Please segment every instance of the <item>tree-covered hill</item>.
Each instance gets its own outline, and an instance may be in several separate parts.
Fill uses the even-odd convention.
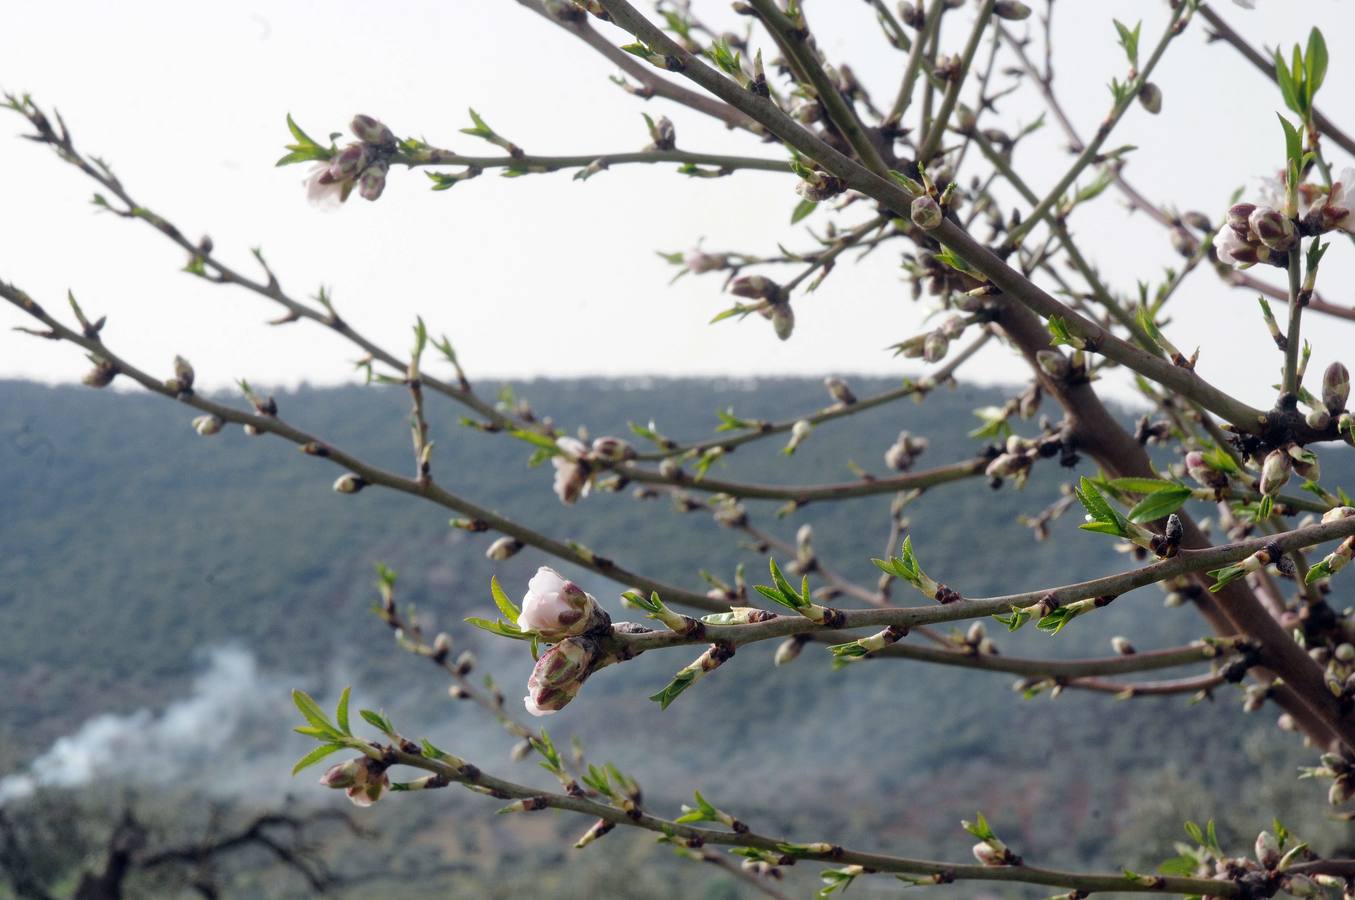
[[[446,699],[445,685],[426,664],[398,649],[371,612],[376,561],[398,570],[400,599],[417,605],[421,619],[476,651],[515,705],[532,663],[524,648],[485,640],[460,621],[488,611],[491,573],[518,595],[544,556],[529,549],[505,563],[484,559],[490,536],[450,529],[447,510],[377,490],[341,497],[328,487],[340,471],[273,438],[251,438],[234,429],[204,440],[189,427],[190,410],[144,395],[6,382],[0,390],[0,776],[11,773],[95,715],[160,709],[186,696],[212,650],[244,647],[262,672],[259,706],[279,709],[293,684],[328,692],[351,682],[361,703],[399,711],[404,729],[427,731],[478,763],[531,779],[529,764],[508,762],[510,742],[482,712]],[[1217,817],[1241,835],[1267,824],[1256,811],[1319,790],[1292,778],[1306,752],[1273,728],[1274,709],[1246,717],[1236,687],[1192,708],[1183,697],[1120,700],[1079,692],[1022,701],[1005,676],[884,659],[836,672],[812,644],[791,667],[773,668],[770,647],[750,647],[663,712],[645,699],[690,659],[685,653],[653,654],[593,677],[575,703],[547,722],[554,734],[586,736],[590,756],[613,760],[645,782],[651,804],[672,811],[696,787],[760,827],[805,838],[844,831],[855,843],[906,854],[958,858],[969,852],[957,819],[980,808],[1027,857],[1052,864],[1149,867],[1168,854],[1184,817]],[[449,488],[672,583],[698,588],[701,568],[728,579],[742,560],[756,582],[764,571],[740,534],[718,527],[708,511],[679,512],[671,502],[598,492],[567,509],[552,495],[550,466],[528,469],[529,445],[457,425],[460,410],[431,399],[435,477]],[[910,506],[911,535],[928,571],[970,597],[1038,588],[1128,567],[1109,538],[1077,531],[1077,509],[1053,525],[1056,540],[1038,543],[1016,517],[1045,509],[1073,474],[1051,461],[1040,463],[1025,490],[992,489],[980,478],[935,489]],[[396,797],[371,812],[386,843],[353,845],[343,861],[357,870],[378,850],[400,875],[386,886],[392,893],[483,879],[484,896],[520,896],[529,884],[513,860],[577,859],[550,877],[563,896],[589,896],[612,876],[567,848],[588,823],[554,816],[547,825],[490,821],[491,805],[445,791],[438,796]],[[824,405],[817,379],[757,381],[682,380],[525,382],[512,389],[561,427],[628,436],[627,421],[648,422],[677,440],[707,437],[725,408],[748,418],[781,419]],[[882,454],[902,428],[932,439],[919,468],[965,458],[981,448],[972,409],[1004,402],[1000,390],[963,386],[820,426],[792,458],[775,438],[744,447],[711,470],[720,477],[774,484],[851,480],[850,463],[882,475]],[[374,386],[290,391],[277,395],[283,418],[399,472],[410,468],[407,393]],[[1187,608],[1166,609],[1157,587],[1131,593],[1058,635],[993,633],[1003,653],[1058,656],[1105,655],[1111,634],[1130,634],[1141,649],[1170,646],[1205,635],[1205,624]],[[778,521],[776,501],[748,504],[755,524],[787,541],[809,520],[822,559],[848,577],[871,586],[889,525],[887,495],[807,508]],[[300,754],[279,712],[276,727],[239,728],[218,764],[206,758],[185,790],[252,783],[251,802],[265,803],[285,788],[286,757]],[[617,584],[563,566],[622,619]],[[1338,840],[1340,827],[1300,819],[1290,824],[1312,840]],[[650,858],[646,838],[616,835],[638,866]],[[738,882],[712,870],[708,896],[730,896]],[[302,780],[294,788],[316,802],[336,801]],[[863,378],[852,385],[862,395],[893,385]],[[251,759],[258,778],[223,774]],[[1114,844],[1093,844],[1079,837],[1088,834],[1117,834]],[[1339,457],[1324,464],[1349,489]],[[829,819],[801,817],[807,808],[829,808]]]

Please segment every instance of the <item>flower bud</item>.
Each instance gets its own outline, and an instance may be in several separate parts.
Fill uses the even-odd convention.
[[[518,624],[523,630],[536,632],[544,641],[555,641],[583,633],[606,619],[606,615],[597,604],[596,600],[571,581],[566,580],[552,568],[542,566],[529,582],[528,590],[523,599]]]
[[[1258,207],[1254,204],[1242,202],[1230,207],[1227,214],[1226,224],[1235,232],[1241,236],[1246,237],[1250,229],[1249,224],[1249,219],[1251,215]]]
[[[370,158],[370,154],[366,145],[362,143],[350,143],[332,158],[328,171],[331,178],[337,181],[347,180],[356,177],[366,166]]]
[[[723,254],[707,254],[696,248],[686,253],[683,258],[683,265],[694,274],[699,274],[724,268],[728,265],[728,257]]]
[[[440,632],[434,640],[432,656],[433,660],[440,663],[444,661],[449,654],[452,647],[452,641],[450,636],[444,632]]]
[[[1031,10],[1027,5],[1016,0],[1000,0],[993,6],[993,13],[1000,18],[1011,21],[1019,21],[1028,18],[1031,14]]]
[[[1248,218],[1248,224],[1259,240],[1268,248],[1279,251],[1287,251],[1297,244],[1298,236],[1293,222],[1276,209],[1265,206],[1255,208]]]
[[[946,356],[949,346],[949,339],[939,332],[930,332],[924,340],[923,351],[923,358],[925,362],[930,363],[938,362]]]
[[[361,141],[379,146],[387,146],[392,145],[396,142],[396,138],[388,127],[378,120],[370,116],[357,114],[350,124],[350,130]]]
[[[1185,463],[1188,474],[1202,486],[1217,490],[1227,486],[1227,476],[1209,465],[1201,451],[1192,451],[1185,456]]]
[[[1274,835],[1267,831],[1262,831],[1256,839],[1254,848],[1257,861],[1267,870],[1273,870],[1280,860],[1281,856],[1279,844]]]
[[[1213,230],[1213,226],[1208,216],[1201,212],[1197,211],[1191,211],[1184,214],[1181,219],[1184,224],[1201,232],[1206,233]]]
[[[1295,444],[1290,444],[1287,449],[1294,472],[1305,480],[1315,482],[1320,479],[1320,464],[1315,453]]]
[[[1305,423],[1311,428],[1318,431],[1324,431],[1328,429],[1331,423],[1332,416],[1325,408],[1317,408],[1309,411],[1305,416]]]
[[[633,446],[628,442],[619,438],[607,436],[597,438],[593,441],[591,451],[593,456],[599,459],[615,462],[625,461],[634,459],[637,455]]]
[[[780,293],[780,286],[769,279],[762,276],[752,275],[754,276],[741,276],[730,283],[729,292],[736,296],[751,299],[776,299]]]
[[[1350,392],[1350,377],[1347,369],[1341,362],[1332,362],[1324,372],[1322,383],[1322,400],[1324,405],[1333,416],[1337,415],[1345,408]]]
[[[523,548],[524,544],[519,540],[510,536],[503,536],[493,542],[486,551],[486,558],[498,561],[505,560],[515,555]]]
[[[538,660],[528,681],[528,694],[524,699],[524,707],[533,716],[544,716],[560,710],[574,698],[590,673],[598,653],[596,645],[590,638],[570,637],[549,648]]]
[[[986,636],[986,631],[981,621],[973,621],[966,632],[965,643],[971,646],[977,646],[985,640]]]
[[[1336,649],[1334,653],[1336,659],[1344,663],[1355,662],[1355,646],[1349,643],[1341,643]]]
[[[998,851],[985,842],[981,842],[974,845],[972,849],[973,855],[982,865],[995,867],[1004,865],[1004,856]]]
[[[1311,878],[1305,875],[1290,875],[1284,882],[1284,891],[1291,896],[1301,898],[1319,898],[1327,896],[1321,887]]]
[[[1111,640],[1113,651],[1120,655],[1135,655],[1136,649],[1127,638],[1120,636],[1114,636]]]
[[[475,656],[472,651],[466,650],[459,655],[455,662],[456,673],[463,677],[469,675],[474,669],[477,661]]]
[[[852,405],[858,400],[843,379],[833,376],[824,379],[824,384],[833,400],[844,406]]]
[[[82,383],[93,388],[102,388],[108,386],[114,379],[117,374],[117,369],[109,363],[99,360],[93,368],[82,377]]]
[[[931,230],[939,226],[945,216],[938,202],[931,196],[924,194],[914,199],[911,208],[911,218],[914,224],[925,230]]]
[[[369,774],[366,784],[349,787],[346,792],[351,802],[360,807],[369,807],[378,801],[389,788],[389,778],[384,770],[374,774]],[[369,767],[374,764],[369,761]]]
[[[1292,466],[1292,459],[1284,449],[1276,449],[1267,454],[1264,460],[1258,488],[1263,495],[1272,496],[1278,493],[1290,477]]]
[[[1335,779],[1329,790],[1328,800],[1331,805],[1338,806],[1347,802],[1351,797],[1353,792],[1352,783],[1349,777],[1342,776]]]
[[[333,491],[343,494],[355,494],[364,488],[367,484],[366,480],[360,476],[353,473],[346,473],[335,480],[333,487]]]
[[[332,789],[346,789],[357,785],[366,783],[368,772],[366,757],[360,757],[331,766],[319,779],[319,784]]]
[[[1155,115],[1160,112],[1162,104],[1162,93],[1159,87],[1151,82],[1145,82],[1138,93],[1137,98],[1141,106],[1149,113]]]
[[[192,420],[192,426],[199,435],[204,436],[211,436],[220,432],[224,426],[224,420],[213,414],[198,416]]]
[[[358,180],[358,193],[365,199],[369,201],[376,201],[382,194],[386,185],[389,164],[383,161],[378,161],[364,168]]]
[[[174,389],[179,393],[190,391],[195,379],[195,371],[189,362],[181,356],[176,355],[173,362],[175,384]]]
[[[800,636],[792,636],[784,641],[777,647],[774,657],[774,665],[779,666],[786,665],[798,658],[807,639]]]
[[[1039,350],[1037,354],[1037,362],[1044,373],[1055,380],[1062,380],[1067,378],[1071,369],[1070,360],[1062,353],[1055,350]]]
[[[789,303],[776,303],[772,311],[771,319],[775,334],[782,341],[788,340],[794,331],[795,319],[794,313]]]
[[[581,441],[572,437],[561,437],[555,443],[562,453],[551,458],[555,469],[553,489],[563,504],[572,505],[580,498],[587,496],[592,480],[592,470],[586,460],[588,449]]]

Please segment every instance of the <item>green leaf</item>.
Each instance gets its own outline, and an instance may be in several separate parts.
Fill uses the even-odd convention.
[[[532,640],[534,635],[525,632],[515,624],[498,621],[493,621],[477,617],[468,617],[464,621],[473,626],[500,636],[521,640]]]
[[[319,705],[305,691],[293,690],[292,695],[294,703],[305,719],[314,727],[337,737],[342,733],[332,724]]]
[[[774,558],[769,560],[769,567],[772,579],[776,587],[785,599],[786,604],[798,609],[807,603],[807,599],[801,597],[788,582]]]
[[[345,735],[351,735],[351,731],[349,723],[349,704],[351,688],[346,686],[342,692],[336,708],[336,717],[339,727]]]
[[[1131,67],[1138,67],[1138,46],[1141,32],[1142,22],[1137,23],[1132,30],[1117,20],[1112,21],[1117,31],[1120,45],[1125,51]]]
[[[1291,110],[1297,113],[1301,111],[1298,98],[1297,87],[1283,56],[1277,51],[1274,55],[1275,73],[1276,82],[1281,92],[1284,103]]]
[[[805,199],[800,201],[793,210],[790,222],[793,226],[814,212],[819,202]]]
[[[316,747],[299,759],[290,773],[294,776],[301,771],[314,764],[337,751],[344,749],[346,745],[339,743],[328,743]]]
[[[1132,477],[1112,479],[1107,484],[1119,491],[1143,494],[1149,494],[1181,487],[1177,482],[1160,479]]]
[[[1310,30],[1307,45],[1307,50],[1304,57],[1305,73],[1305,91],[1308,110],[1312,108],[1314,96],[1324,81],[1328,65],[1328,53],[1325,40],[1319,29],[1315,27]]]
[[[491,576],[491,592],[496,606],[510,622],[516,625],[520,615],[520,610],[507,596],[499,584],[496,576]]]
[[[360,710],[360,715],[365,721],[385,734],[389,737],[395,737],[395,731],[389,720],[382,714],[372,710],[365,710]]]
[[[1157,520],[1176,512],[1191,497],[1192,491],[1184,486],[1176,486],[1171,488],[1151,493],[1130,510],[1128,517],[1129,521],[1140,524]]]
[[[1276,113],[1284,131],[1286,148],[1286,157],[1290,164],[1301,167],[1302,154],[1302,139],[1300,131],[1292,125],[1281,115]]]
[[[1074,491],[1078,499],[1087,511],[1092,520],[1080,526],[1084,530],[1094,531],[1124,537],[1129,533],[1128,521],[1106,501],[1093,482],[1084,476]]]
[[[681,673],[660,691],[650,696],[650,700],[660,703],[661,709],[665,710],[674,700],[694,682],[695,676],[691,673]]]

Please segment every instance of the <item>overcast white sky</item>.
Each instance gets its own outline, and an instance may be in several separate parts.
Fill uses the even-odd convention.
[[[774,253],[777,242],[807,248],[807,235],[786,223],[796,198],[790,178],[761,172],[706,182],[647,167],[618,168],[581,183],[564,174],[505,180],[491,174],[435,195],[422,174],[397,171],[380,203],[354,200],[329,214],[305,203],[302,166],[277,169],[289,110],[315,136],[339,129],[359,110],[441,146],[479,153],[488,146],[458,133],[472,104],[499,131],[534,153],[603,153],[646,144],[640,110],[670,114],[682,148],[780,156],[779,150],[713,127],[685,109],[629,96],[607,81],[614,68],[570,36],[508,0],[372,3],[90,3],[25,3],[0,32],[0,85],[60,108],[82,148],[108,159],[135,197],[194,235],[210,233],[222,257],[249,271],[249,247],[261,245],[288,290],[302,297],[327,284],[345,318],[383,344],[402,352],[416,313],[451,337],[472,377],[600,374],[917,373],[883,348],[919,330],[927,309],[911,302],[893,254],[877,253],[859,268],[841,267],[818,292],[795,302],[799,328],[783,345],[761,319],[706,325],[729,301],[710,276],[666,284],[673,271],[653,252],[693,246]],[[175,352],[191,358],[202,382],[335,383],[352,378],[353,347],[314,326],[266,327],[277,310],[256,296],[182,275],[182,254],[144,225],[95,214],[87,202],[95,185],[40,146],[19,140],[20,118],[0,116],[0,171],[5,172],[0,234],[0,274],[55,310],[69,287],[92,314],[108,314],[107,341],[130,359],[166,375]],[[1111,143],[1138,145],[1126,174],[1151,198],[1218,215],[1246,179],[1279,168],[1278,92],[1224,44],[1206,44],[1201,21],[1170,49],[1155,78],[1166,94],[1160,117],[1132,108]],[[1201,345],[1200,373],[1264,407],[1280,361],[1257,315],[1254,297],[1222,288],[1211,273],[1200,272],[1175,302],[1170,336],[1185,350]],[[1090,134],[1110,103],[1106,83],[1125,69],[1109,19],[1145,19],[1143,43],[1151,48],[1166,16],[1166,4],[1127,0],[1062,0],[1055,16],[1055,69],[1062,98],[1084,134]],[[1320,105],[1339,118],[1355,100],[1355,66],[1347,39],[1355,14],[1338,0],[1262,1],[1256,11],[1218,6],[1254,44],[1301,41],[1314,21],[1327,33],[1333,57]],[[1125,212],[1113,190],[1074,219],[1074,229],[1113,284],[1124,292],[1176,261],[1161,228]],[[807,9],[831,58],[846,61],[886,102],[902,65],[860,0],[812,0]],[[0,376],[72,381],[88,367],[77,352],[13,333],[22,315],[0,309]],[[1043,193],[1069,163],[1061,133],[1052,124],[1017,158],[1029,181]],[[1355,248],[1342,240],[1324,262],[1321,289],[1333,300],[1355,302]],[[1341,355],[1355,328],[1314,316],[1315,370]],[[1009,352],[996,348],[968,367],[969,378],[1010,381],[1021,374]],[[1035,96],[1004,101],[1000,124],[1012,130],[1041,112]],[[968,34],[966,9],[946,33],[952,44]],[[700,2],[719,20],[728,3]],[[1338,166],[1352,162],[1327,145]]]

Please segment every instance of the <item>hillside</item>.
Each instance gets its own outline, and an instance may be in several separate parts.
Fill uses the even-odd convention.
[[[488,612],[491,573],[518,595],[544,556],[530,550],[497,565],[482,556],[490,537],[449,529],[446,510],[374,490],[346,498],[328,489],[338,471],[272,438],[252,439],[234,429],[205,441],[189,428],[190,411],[151,396],[0,382],[0,685],[0,776],[24,770],[26,762],[100,713],[127,715],[185,700],[213,653],[233,647],[250,659],[254,719],[207,718],[221,730],[174,779],[174,791],[232,794],[265,805],[290,788],[313,802],[328,802],[306,777],[289,786],[285,765],[306,747],[287,732],[286,691],[299,684],[330,695],[350,682],[360,703],[397,712],[397,723],[483,765],[528,780],[545,774],[505,756],[512,741],[479,711],[449,702],[436,673],[396,647],[370,611],[377,560],[400,572],[400,598],[478,654],[511,699],[519,696],[532,662],[522,648],[482,641],[460,619]],[[908,855],[962,858],[970,847],[957,822],[979,807],[1027,857],[1054,865],[1151,866],[1167,855],[1185,817],[1221,819],[1224,834],[1243,835],[1269,823],[1259,811],[1314,803],[1319,789],[1292,779],[1307,753],[1273,728],[1274,709],[1244,717],[1235,687],[1191,708],[1184,698],[1117,700],[1076,692],[1025,701],[1009,690],[1010,677],[889,660],[832,672],[825,653],[809,648],[793,666],[773,669],[770,646],[748,648],[664,712],[645,699],[690,659],[684,654],[652,654],[591,679],[577,702],[548,722],[557,739],[580,734],[592,758],[613,760],[644,783],[652,807],[672,811],[696,787],[763,829],[814,841],[827,834]],[[669,502],[598,493],[567,509],[550,493],[550,467],[528,469],[528,446],[456,425],[460,410],[431,401],[436,477],[448,487],[672,583],[696,587],[700,568],[728,577],[737,563],[757,559],[705,513],[678,514]],[[576,861],[546,877],[556,896],[588,896],[637,884],[567,845],[588,823],[562,816],[510,823],[492,817],[493,801],[450,790],[433,797],[396,797],[371,812],[382,841],[347,847],[339,868],[390,867],[389,896],[476,883],[479,896],[521,896],[539,889],[526,872],[554,859]],[[1024,490],[992,490],[980,479],[936,489],[913,504],[911,533],[928,571],[970,596],[1025,590],[1102,574],[1127,565],[1108,539],[1077,531],[1073,514],[1055,524],[1055,541],[1036,543],[1015,517],[1043,510],[1069,472],[1042,464]],[[662,432],[683,440],[709,435],[719,409],[774,420],[822,405],[819,381],[786,379],[751,383],[694,380],[526,382],[512,388],[560,426],[615,434],[654,415]],[[880,474],[882,453],[902,428],[933,439],[921,468],[961,458],[975,450],[973,409],[1003,401],[1000,391],[963,386],[822,426],[792,459],[775,439],[743,448],[714,470],[722,477],[790,484],[849,479],[849,460]],[[293,391],[277,396],[284,418],[400,472],[409,468],[407,396],[399,389],[375,387]],[[1104,655],[1112,634],[1131,634],[1142,650],[1199,638],[1206,627],[1189,609],[1164,609],[1159,589],[1134,592],[1054,638],[1030,630],[996,637],[1003,652],[1061,656]],[[776,503],[750,503],[756,523],[786,539],[811,520],[822,558],[846,575],[869,585],[887,532],[889,496],[807,508],[791,522],[775,519]],[[646,838],[607,837],[647,879],[644,896],[679,896],[663,875],[671,866]],[[109,808],[124,787],[154,797],[166,775],[150,766],[117,784],[99,779],[89,802]],[[1315,842],[1339,840],[1339,827],[1298,811],[1287,824]],[[564,567],[621,618],[616,584]],[[739,882],[709,869],[700,896],[741,896]],[[1334,483],[1355,484],[1339,457],[1323,463]],[[862,395],[893,385],[863,378],[852,385]]]

